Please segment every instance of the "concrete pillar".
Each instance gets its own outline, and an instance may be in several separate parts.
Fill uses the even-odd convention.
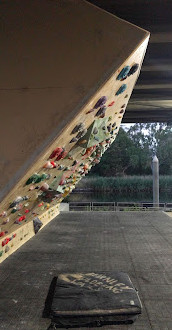
[[[155,207],[159,207],[159,161],[156,155],[153,158],[152,164],[153,178],[153,206]]]

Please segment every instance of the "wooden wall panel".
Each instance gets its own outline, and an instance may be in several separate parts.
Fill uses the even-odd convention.
[[[18,242],[17,236],[23,239],[19,242],[24,242],[23,236],[24,228],[28,231],[28,224],[43,217],[55,208],[56,213],[52,212],[47,221],[51,220],[57,213],[57,207],[64,197],[73,190],[76,184],[89,170],[95,164],[100,161],[102,155],[114,140],[118,132],[126,107],[139,73],[149,38],[148,32],[140,29],[83,1],[44,1],[35,0],[24,6],[22,1],[7,1],[11,10],[3,3],[4,17],[6,17],[6,31],[9,35],[9,39],[6,43],[7,59],[3,58],[5,64],[13,75],[11,79],[9,71],[3,73],[2,86],[2,108],[1,135],[2,145],[1,192],[2,201],[0,205],[0,230],[1,234],[0,245],[0,261],[20,246],[11,247],[10,239],[14,234],[18,233],[11,241]],[[7,49],[16,49],[13,62]],[[15,4],[20,5],[21,13],[15,11]],[[31,14],[31,8],[34,12],[35,22]],[[32,236],[32,230],[29,229],[28,237]],[[15,32],[19,42],[15,44]],[[9,135],[4,134],[9,126]],[[22,23],[23,30],[19,31]]]

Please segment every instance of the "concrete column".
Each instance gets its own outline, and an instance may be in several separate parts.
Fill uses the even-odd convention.
[[[159,207],[159,161],[156,155],[155,157],[154,155],[152,163],[153,179],[153,206],[155,207]]]

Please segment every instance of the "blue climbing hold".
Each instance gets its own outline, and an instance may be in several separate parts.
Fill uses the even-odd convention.
[[[123,84],[118,90],[116,93],[116,95],[120,95],[121,94],[126,90],[127,86],[126,84]]]
[[[116,79],[119,80],[125,79],[127,76],[130,70],[130,66],[125,66],[121,71],[117,77]]]

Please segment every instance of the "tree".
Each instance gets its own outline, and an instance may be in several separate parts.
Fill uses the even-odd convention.
[[[172,127],[164,123],[149,123],[145,124],[136,124],[131,127],[128,131],[130,137],[139,148],[147,152],[147,158],[151,163],[153,155],[157,155],[158,159],[159,159],[160,171],[161,174],[172,174]]]
[[[103,176],[111,176],[134,175],[143,175],[152,173],[151,169],[152,157],[156,154],[159,159],[160,167],[160,174],[172,174],[172,131],[171,127],[165,124],[161,123],[154,123],[144,124],[140,123],[132,125],[129,130],[127,130],[120,128],[118,135],[115,141],[103,156],[101,162],[92,169],[91,173],[97,174]]]

